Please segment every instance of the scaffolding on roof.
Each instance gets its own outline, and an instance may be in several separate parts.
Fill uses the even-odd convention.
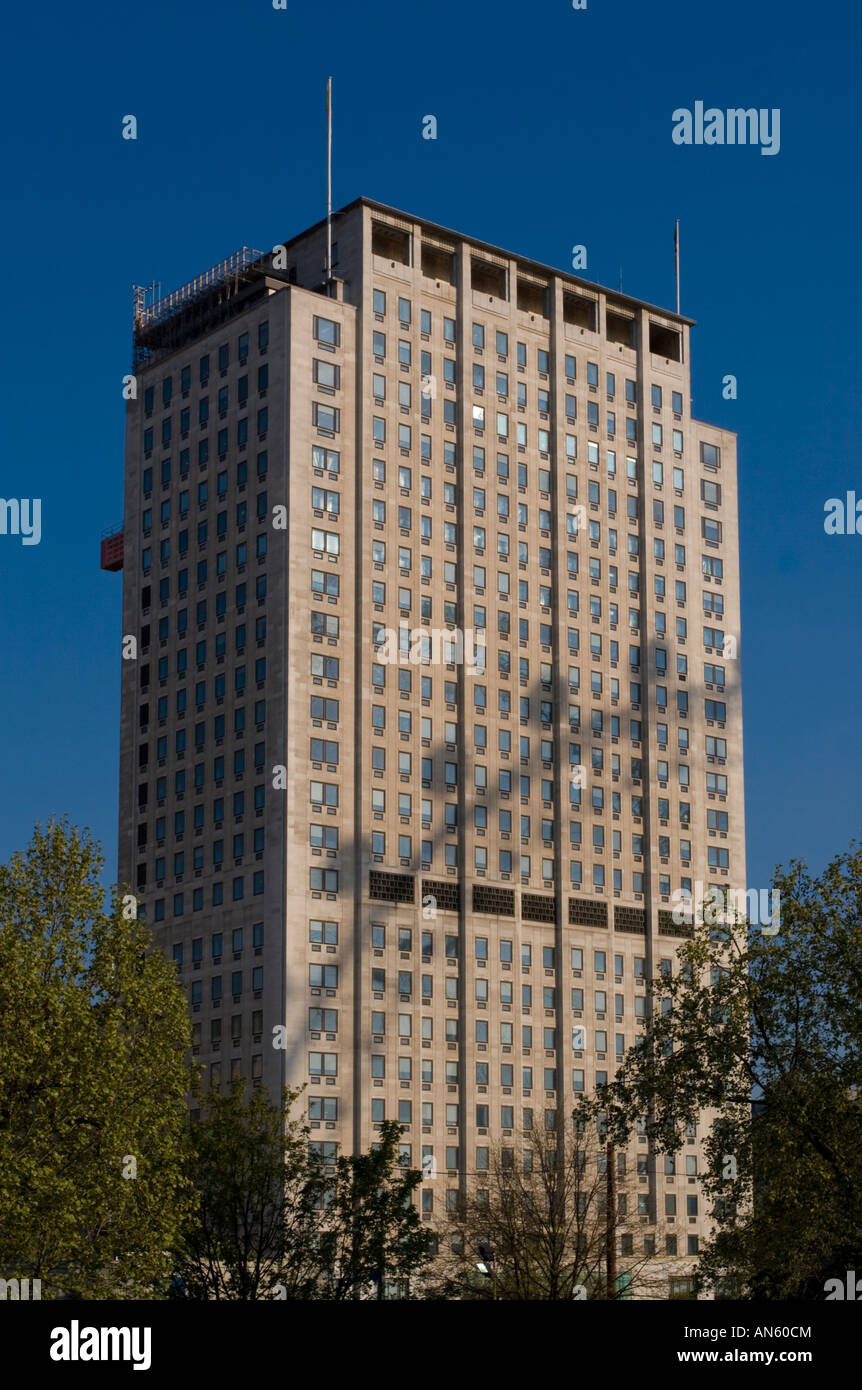
[[[152,326],[175,314],[195,299],[229,280],[242,274],[248,267],[261,260],[264,253],[258,250],[243,246],[234,253],[178,289],[163,297],[160,296],[161,285],[157,281],[147,287],[133,285],[134,307],[134,324],[136,329]]]
[[[160,283],[156,282],[147,287],[133,285],[133,371],[147,366],[236,312],[240,296],[257,281],[264,281],[269,271],[270,255],[245,246],[181,287],[162,297]]]

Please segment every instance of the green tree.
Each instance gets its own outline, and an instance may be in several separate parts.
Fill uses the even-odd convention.
[[[245,1082],[237,1078],[227,1094],[212,1092],[200,1097],[200,1118],[191,1125],[190,1174],[198,1195],[176,1248],[173,1268],[191,1298],[220,1300],[303,1299],[339,1300],[374,1297],[387,1281],[400,1281],[406,1292],[428,1263],[433,1238],[423,1227],[411,1199],[421,1175],[398,1166],[397,1147],[401,1131],[397,1123],[384,1124],[378,1146],[367,1154],[344,1156],[327,1165],[311,1150],[309,1127],[290,1114],[300,1092],[286,1090],[279,1105],[260,1089],[245,1100]]]
[[[702,1284],[725,1287],[736,1296],[782,1299],[824,1296],[824,1281],[862,1267],[862,1187],[858,1175],[862,1130],[862,852],[854,845],[814,878],[798,860],[776,875],[772,889],[781,895],[780,929],[777,936],[733,922],[696,924],[679,951],[681,970],[672,978],[652,981],[653,1009],[642,1038],[598,1098],[581,1104],[582,1114],[604,1112],[611,1137],[624,1143],[639,1115],[657,1152],[673,1152],[681,1146],[685,1125],[707,1110],[717,1115],[707,1143],[708,1170],[702,1183],[719,1223],[699,1262]]]
[[[398,1286],[401,1297],[417,1291],[427,1273],[434,1246],[434,1237],[423,1225],[411,1197],[421,1182],[420,1172],[399,1165],[398,1143],[402,1128],[394,1121],[386,1121],[381,1127],[378,1140],[369,1153],[339,1157],[333,1167],[326,1170],[319,1239],[322,1267],[317,1296],[334,1300],[384,1296],[387,1282]]]
[[[61,1293],[80,1298],[148,1298],[169,1269],[165,1253],[189,1195],[181,1170],[189,1077],[185,1060],[189,1039],[185,1003],[172,969],[137,916],[134,899],[106,904],[99,878],[104,859],[90,836],[63,822],[37,827],[29,847],[0,868],[0,1267],[6,1273],[41,1278],[45,1298]]]
[[[225,1095],[213,1090],[199,1096],[200,1117],[191,1125],[189,1171],[197,1195],[175,1250],[174,1271],[182,1280],[189,1298],[220,1300],[301,1299],[315,1296],[321,1268],[316,1247],[323,1185],[318,1166],[309,1153],[309,1128],[290,1116],[299,1092],[285,1090],[281,1105],[272,1102],[267,1092],[257,1088],[245,1102],[245,1081],[237,1078]]]
[[[490,1150],[488,1167],[471,1176],[461,1200],[450,1216],[441,1240],[439,1296],[446,1298],[513,1301],[603,1301],[642,1295],[653,1290],[638,1204],[640,1189],[635,1163],[624,1151],[613,1152],[594,1122],[575,1129],[560,1109],[551,1128],[535,1128],[522,1132],[518,1149],[497,1146]]]

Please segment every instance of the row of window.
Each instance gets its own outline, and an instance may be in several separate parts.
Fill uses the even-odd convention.
[[[328,892],[338,892],[338,871],[311,867],[309,874],[309,887]],[[707,852],[707,863],[710,868],[728,869],[730,861],[729,850],[709,845]],[[412,862],[414,837],[398,833],[396,853],[402,863]],[[477,871],[486,872],[492,862],[488,849],[482,846],[474,846],[473,863]],[[512,851],[498,850],[497,867],[501,875],[512,874],[515,863]],[[385,856],[387,840],[385,831],[372,831],[371,850],[373,855]],[[555,860],[544,856],[538,863],[542,880],[549,881],[555,877]],[[521,853],[518,863],[522,878],[530,878],[532,871],[532,855]],[[423,866],[432,864],[434,855],[432,842],[423,841],[420,850]],[[681,841],[679,855],[681,863],[688,868],[691,862],[691,842]],[[592,841],[594,850],[600,851],[605,847],[604,828],[595,826]],[[570,861],[570,874],[573,882],[582,881],[583,867],[581,861]],[[606,881],[603,865],[594,865],[593,884],[602,887]],[[659,890],[663,895],[669,892],[670,875],[659,874]],[[644,874],[634,873],[632,879],[634,891],[643,892]],[[580,824],[574,823],[570,826],[572,844],[580,845]],[[615,890],[623,888],[623,872],[615,869],[612,880]],[[667,847],[658,851],[665,863],[670,855],[670,841],[663,837]],[[641,843],[641,850],[633,848],[633,853],[644,856],[642,837],[633,836],[633,840]],[[680,886],[690,889],[690,880],[683,879]]]
[[[216,932],[211,935],[210,942],[211,959],[215,963],[220,962],[224,949],[225,933]],[[230,949],[235,954],[243,952],[247,929],[240,927],[232,930],[230,934]],[[264,922],[253,923],[251,930],[251,947],[256,951],[263,947],[264,939]],[[204,937],[193,938],[191,945],[191,960],[194,965],[203,962]],[[173,944],[172,957],[178,968],[182,967],[184,960],[184,943],[180,941]]]
[[[194,580],[199,591],[211,578],[223,583],[228,574],[229,554],[226,548],[217,554],[213,565],[206,559],[198,561],[195,569]],[[243,573],[250,560],[249,542],[237,542],[234,551],[234,563],[238,573]],[[190,569],[182,568],[176,573],[176,595],[180,598],[188,593],[190,585]],[[265,560],[268,550],[268,534],[264,532],[257,536],[251,552],[257,559],[259,563]],[[159,579],[158,595],[161,603],[166,603],[171,597],[172,592],[170,575]],[[150,574],[153,562],[152,547],[144,546],[141,552],[141,564],[144,577]],[[160,542],[160,564],[168,563],[170,556],[170,540]]]
[[[211,366],[215,366],[220,373],[227,371],[231,363],[231,342],[225,342],[218,347],[214,363],[209,352],[198,359],[198,380],[201,387],[205,387],[210,379]],[[241,366],[249,357],[250,332],[244,329],[237,337],[235,345],[236,358]],[[168,374],[161,380],[160,391],[161,404],[165,407],[169,406],[172,400],[174,384],[173,374]],[[258,351],[265,353],[269,344],[269,320],[262,320],[257,325],[256,338]],[[179,390],[184,396],[190,391],[192,380],[192,364],[186,364],[179,371]],[[155,387],[146,388],[144,395],[144,406],[147,411],[152,410]]]
[[[198,639],[193,651],[193,660],[198,671],[204,670],[210,654],[219,664],[226,658],[228,650],[228,634],[223,630],[215,634],[210,647],[206,638]],[[159,681],[165,679],[168,674],[174,674],[181,680],[186,678],[189,670],[189,649],[182,647],[175,652],[173,670],[168,656],[159,659]],[[243,622],[234,627],[234,650],[237,655],[243,654],[250,639],[247,625]],[[158,620],[157,635],[160,645],[166,645],[171,635],[171,620],[168,614]],[[266,617],[261,616],[254,621],[253,640],[259,646],[264,643],[267,633]],[[149,648],[151,637],[150,624],[141,627],[141,649],[146,652]],[[186,612],[186,622],[180,627],[178,614],[177,635],[181,641],[185,639],[188,629]],[[265,705],[264,700],[255,703],[256,722],[263,722],[257,718],[257,710]],[[159,698],[167,701],[167,696]],[[244,728],[244,708],[242,716]],[[158,718],[165,717],[160,712]]]
[[[498,752],[510,755],[516,748],[522,761],[528,759],[537,742],[540,759],[547,764],[554,760],[554,737],[537,739],[530,735],[515,735],[506,727],[497,730]],[[597,734],[603,731],[607,719],[607,729],[615,739],[625,735],[621,717],[595,709],[591,714],[591,730]],[[414,712],[400,703],[389,710],[400,733],[410,735],[414,730]],[[726,722],[726,703],[709,698],[703,701],[706,720]],[[478,756],[488,756],[487,725],[474,723],[472,727],[473,745]],[[383,731],[387,725],[387,705],[371,705],[371,726],[376,731]],[[453,747],[458,741],[458,724],[453,721],[443,721],[443,742]],[[429,716],[419,715],[418,732],[425,743],[433,739],[433,719]],[[638,744],[643,741],[643,727],[641,719],[629,719],[627,732],[628,738]],[[598,747],[591,750],[592,767],[600,771],[604,765],[604,751]],[[656,740],[662,747],[668,744],[668,725],[660,722],[656,727]],[[690,748],[688,727],[681,725],[677,728],[679,748]],[[581,763],[581,745],[576,743],[569,746],[569,763]],[[399,681],[398,690],[402,695],[411,689],[409,683],[402,685]],[[337,701],[331,703],[337,716]],[[337,752],[335,757],[325,761],[337,761]],[[715,673],[716,667],[705,668]]]
[[[308,1056],[308,1072],[310,1077],[338,1077],[339,1052],[309,1051]],[[444,1063],[446,1085],[460,1085],[461,1069],[458,1059],[448,1059]],[[372,1078],[381,1079],[385,1074],[385,1057],[381,1054],[371,1054]],[[543,1072],[544,1090],[551,1093],[557,1089],[557,1068],[544,1068]],[[572,1088],[575,1093],[583,1093],[585,1089],[585,1072],[581,1067],[572,1070]],[[501,1111],[501,1124],[504,1129],[513,1129],[515,1106],[502,1106]],[[422,1059],[421,1063],[423,1084],[432,1084],[434,1075],[432,1059]],[[595,1069],[595,1086],[599,1087],[607,1084],[608,1072],[603,1069]],[[488,1068],[488,1063],[475,1063],[477,1068]],[[510,1067],[513,1078],[515,1068]]]
[[[177,773],[174,788],[175,793],[185,793],[187,787],[199,793],[206,785],[206,764],[201,762],[194,765],[191,778],[187,779],[185,768]],[[217,787],[223,783],[228,765],[223,754],[213,757],[210,774]],[[240,747],[234,750],[232,764],[234,778],[241,778],[246,770],[246,747]],[[256,744],[249,760],[249,770],[262,771],[264,763],[264,744]],[[138,747],[138,767],[141,772],[148,767],[150,743],[141,743]],[[163,765],[167,756],[167,736],[160,736],[155,742],[158,764]],[[175,735],[174,753],[181,757],[186,751],[186,730],[178,730]],[[181,716],[185,708],[184,703],[179,703],[178,708]],[[195,745],[196,753],[204,745]],[[203,697],[199,708],[203,707]]]
[[[514,782],[512,773],[504,769],[498,773],[498,791],[508,798],[516,789],[523,805],[529,801],[532,793],[532,778],[524,773]],[[311,780],[309,800],[314,807],[339,805],[339,788],[337,784]],[[612,792],[607,804],[604,788],[597,785],[590,788],[590,803],[594,812],[603,812],[608,804],[615,815],[622,813],[622,793]],[[727,778],[725,774],[706,772],[705,779],[707,795],[727,794]],[[444,803],[444,822],[446,830],[454,832],[458,826],[457,803]],[[413,759],[410,753],[398,752],[398,776],[407,777],[412,775]],[[554,799],[554,784],[552,779],[541,778],[539,786],[541,800],[549,806]],[[433,776],[433,759],[421,758],[422,787],[431,787]],[[659,797],[656,802],[660,822],[670,819],[670,798]],[[643,796],[634,793],[631,797],[631,812],[636,819],[643,816]],[[443,765],[446,777],[453,779],[445,785],[454,789],[457,785],[457,763],[448,763]],[[580,808],[582,804],[581,786],[569,785],[570,806]],[[690,802],[680,802],[678,807],[680,824],[690,825]],[[487,828],[487,820],[480,809],[475,810],[477,828]],[[376,763],[372,755],[372,768],[382,770],[386,764],[381,756]],[[383,754],[386,750],[381,747],[372,750],[372,754]],[[724,740],[715,740],[715,747],[725,747]],[[641,780],[641,773],[634,769],[635,782]],[[571,836],[574,841],[580,838],[576,830]],[[328,765],[335,769],[337,761]]]
[[[312,452],[314,469],[340,472],[340,453],[314,445]],[[510,486],[510,460],[508,454],[496,453],[496,474],[498,486]],[[399,488],[409,491],[413,485],[413,467],[400,461],[392,481],[397,481]],[[550,469],[539,467],[536,476],[538,489],[543,498],[551,499]],[[485,482],[486,464],[486,450],[480,446],[473,446],[473,469]],[[372,482],[379,483],[387,482],[387,464],[385,459],[373,457],[371,467]],[[527,463],[518,461],[517,466],[517,486],[525,491],[530,484],[531,472]],[[423,472],[418,479],[420,494],[423,499],[431,500],[433,493],[433,477]],[[456,506],[458,501],[457,484],[443,481],[443,500],[445,505]],[[579,495],[577,475],[566,473],[566,492],[568,501],[575,501]],[[681,494],[685,486],[684,468],[674,466],[671,475],[674,490]],[[637,458],[626,458],[626,478],[631,483],[636,482],[639,476]],[[600,483],[588,480],[588,490],[590,505],[600,506]],[[423,464],[431,461],[432,436],[422,434],[421,451]],[[606,450],[608,478],[615,481],[617,476],[615,451]],[[652,475],[654,484],[664,485],[663,463],[654,461]],[[653,517],[659,525],[664,523],[664,503],[654,498]],[[627,498],[626,513],[630,519],[637,519],[637,498],[631,494]],[[483,489],[473,487],[473,506],[484,511]],[[617,492],[608,488],[608,512],[617,513]],[[591,443],[587,445],[589,462],[598,465],[598,446]],[[571,446],[569,457],[577,458],[576,440]],[[454,465],[454,455],[443,460]],[[704,492],[706,479],[701,481]]]
[[[239,832],[233,836],[230,845],[230,856],[235,862],[242,859],[247,848],[258,855],[264,850],[265,832],[262,827],[249,833]],[[218,872],[223,868],[225,856],[225,843],[223,839],[214,842],[211,848],[211,867]],[[205,868],[204,851],[202,846],[197,846],[188,853],[188,867],[197,874]],[[187,860],[186,851],[180,849],[173,854],[173,874],[177,881],[181,880],[187,868]],[[166,878],[166,860],[164,856],[155,858],[154,867],[154,876],[158,883]]]
[[[386,628],[377,623],[372,630],[378,645],[383,648],[390,661],[372,663],[371,676],[376,692],[382,693],[387,684],[387,670],[390,665],[395,668],[398,691],[403,694],[413,691],[413,674],[404,658],[412,665],[431,664],[435,648],[428,649],[427,643],[420,647],[417,636],[401,627],[396,635],[395,649],[391,650]],[[725,667],[706,662],[703,669],[705,681],[718,685],[725,685]],[[488,709],[488,688],[481,684],[471,684],[475,712],[481,713]],[[497,687],[497,705],[501,714],[513,713],[512,692],[506,687]],[[552,701],[543,699],[539,703],[539,718],[541,723],[552,723]],[[422,701],[432,698],[431,677],[423,674],[418,676]],[[677,711],[683,718],[689,712],[688,692],[681,690],[677,692]],[[445,702],[453,706],[457,700],[457,683],[448,680],[445,684]],[[656,689],[656,706],[664,712],[668,706],[667,687],[659,685]],[[518,707],[521,720],[530,719],[530,697],[522,696]],[[591,728],[602,730],[605,712],[594,709],[591,713]],[[569,724],[581,724],[580,707],[569,705]],[[340,629],[321,626],[318,618],[318,626],[312,631],[338,636]],[[619,697],[619,680],[611,677],[610,692],[615,699]],[[711,629],[711,642],[718,644],[725,634]],[[440,641],[440,655],[445,660],[444,641]],[[452,647],[459,640],[456,632],[451,635]],[[576,686],[580,684],[579,675],[569,683]],[[603,686],[599,683],[591,688],[599,693]],[[594,672],[600,683],[603,673]],[[635,610],[630,610],[629,619],[633,620]],[[630,691],[630,695],[639,703],[639,698]],[[611,722],[619,717],[610,715]],[[419,657],[427,657],[427,661],[420,661]],[[641,689],[636,683],[633,689]]]
[[[240,971],[232,971],[229,978],[230,988],[229,992],[233,1002],[238,1002],[242,997],[246,972]],[[212,1004],[218,1005],[224,997],[223,984],[225,978],[217,974],[210,979],[210,997]],[[258,966],[251,969],[251,986],[253,997],[260,998],[263,987],[263,966]],[[190,986],[190,1000],[192,1007],[199,1010],[203,996],[203,981],[194,979]]]
[[[220,829],[226,817],[226,807],[230,807],[231,813],[238,822],[252,809],[258,811],[264,809],[265,787],[260,784],[247,798],[245,789],[236,790],[229,800],[222,796],[214,799],[211,807],[213,828]],[[173,812],[172,828],[174,836],[180,839],[191,827],[198,833],[206,827],[206,807],[202,802],[196,804],[189,813],[183,807]],[[159,815],[154,824],[156,843],[166,840],[167,818]],[[158,789],[160,801],[167,793],[167,782],[161,778]],[[143,845],[147,843],[146,823],[142,822],[143,835],[139,832],[139,844]],[[258,832],[254,831],[253,847],[256,852],[259,847]],[[201,867],[196,862],[194,867]]]
[[[198,509],[202,510],[207,507],[210,497],[210,480],[204,479],[197,483],[196,497]],[[217,472],[214,496],[221,500],[227,496],[229,483],[228,469]],[[236,488],[240,491],[244,490],[248,482],[248,460],[239,460],[236,465]],[[142,473],[142,490],[145,500],[151,497],[153,489],[154,471],[152,466],[147,466]],[[170,487],[172,480],[172,459],[166,458],[160,464],[160,481],[163,489]],[[257,454],[256,475],[259,481],[268,476],[268,451],[262,451]],[[179,478],[182,482],[188,478],[190,469],[189,450],[183,450],[179,457]],[[177,500],[180,518],[188,514],[190,504],[189,490],[180,490]],[[159,516],[162,526],[170,522],[172,502],[169,497],[160,502]],[[199,463],[207,463],[208,453],[201,459],[199,450]],[[238,508],[237,519],[239,524],[240,512]]]
[[[189,893],[182,891],[175,893],[171,901],[172,917],[183,918],[190,904],[192,912],[204,910],[204,888],[195,888]],[[246,896],[246,881],[244,876],[240,875],[231,880],[229,900],[234,903],[243,901]],[[211,885],[210,907],[216,908],[224,905],[224,883],[220,881]],[[265,872],[261,870],[252,874],[250,884],[253,896],[262,896],[265,891]],[[156,898],[153,904],[153,921],[158,922],[166,921],[167,903],[164,898]]]
[[[253,1041],[260,1042],[263,1029],[263,1011],[255,1009],[249,1016],[238,1013],[231,1016],[229,1022],[229,1034],[231,1046],[235,1048],[241,1047],[243,1042],[243,1019],[250,1021],[250,1030]],[[219,1015],[209,1020],[209,1044],[211,1050],[220,1050],[223,1038],[223,1020]],[[202,1023],[195,1021],[192,1025],[192,1048],[199,1051],[202,1041]]]
[[[241,529],[255,516],[259,523],[267,517],[267,494],[264,492],[257,495],[253,514],[250,519],[247,500],[236,503],[235,516],[236,528]],[[208,519],[197,523],[195,538],[200,549],[206,545],[210,537],[210,529]],[[228,530],[228,514],[226,509],[217,514],[214,536],[220,539],[226,537]],[[153,509],[147,506],[142,513],[142,528],[145,538],[151,533],[153,522]],[[163,528],[170,522],[171,500],[164,500],[160,507],[161,523]],[[177,541],[180,554],[189,548],[189,530],[186,528],[178,533]],[[180,494],[180,519],[188,514],[188,490]],[[170,558],[170,550],[160,552],[163,564]]]
[[[269,407],[259,407],[254,417],[242,416],[235,423],[235,446],[239,449],[246,449],[251,438],[250,423],[258,439],[266,439],[269,426]],[[170,449],[173,437],[173,421],[171,415],[162,419],[159,440],[161,449]],[[226,458],[230,447],[229,428],[225,426],[216,432],[216,451],[220,459]],[[149,458],[155,447],[155,431],[153,426],[147,426],[143,433],[143,450],[145,458]],[[184,410],[181,414],[179,424],[180,438],[186,438],[189,432],[189,410]],[[198,463],[207,462],[209,457],[208,439],[198,441]],[[184,477],[181,460],[180,474]],[[188,461],[188,450],[185,450],[186,462]]]
[[[339,845],[339,827],[312,822],[309,828],[309,844],[311,848],[337,852]],[[727,835],[729,814],[708,809],[707,814],[707,829]],[[729,868],[729,852],[717,847],[708,847],[708,863],[710,867]],[[501,809],[498,813],[498,829],[506,839],[512,834],[512,812]],[[638,833],[631,833],[631,850],[633,855],[642,857],[649,852],[644,836]],[[592,848],[601,851],[606,847],[605,826],[592,824]],[[412,815],[412,794],[398,793],[398,814],[402,817]],[[531,837],[531,817],[523,814],[520,818],[520,837],[522,846],[528,844]],[[660,859],[667,860],[672,853],[670,836],[658,836],[657,851]],[[582,822],[572,821],[569,825],[569,843],[580,846],[582,842]],[[474,806],[474,826],[481,832],[487,828],[487,808]],[[474,864],[477,869],[488,869],[488,851],[477,845],[474,849]],[[411,836],[398,836],[398,855],[409,858],[413,852]],[[372,852],[384,855],[386,842],[384,832],[372,832]],[[541,820],[540,837],[548,847],[553,843],[553,822]],[[691,861],[691,840],[681,839],[678,846],[680,859],[685,865]],[[385,808],[385,792],[372,790],[373,812],[382,812]],[[610,844],[615,856],[622,851],[622,831],[612,830]],[[430,826],[432,815],[432,801],[423,799],[421,809],[423,824]],[[235,859],[241,858],[244,847],[244,836],[236,835],[233,842]],[[543,878],[553,877],[553,859],[542,859]],[[254,852],[263,848],[263,831],[254,831]],[[521,855],[521,873],[529,875],[530,856]],[[203,852],[195,850],[195,869],[203,866]],[[181,874],[183,861],[182,856],[175,856],[175,874]],[[328,882],[326,891],[337,891],[337,876]],[[139,837],[139,848],[147,843],[145,834]]]
[[[309,984],[335,989],[338,983],[338,966],[311,964],[309,968]],[[412,998],[414,986],[413,971],[400,970],[393,975],[390,971],[391,981],[402,1001]],[[372,967],[370,982],[372,992],[377,996],[386,992],[387,970],[382,967]],[[499,982],[499,1002],[503,1005],[512,1005],[515,1001],[516,986],[514,980],[504,979]],[[474,978],[474,996],[476,1000],[490,1001],[490,982],[483,974]],[[542,1007],[549,1010],[557,1008],[557,988],[553,985],[542,986],[541,999]],[[603,1017],[608,1011],[608,991],[594,990],[594,1011]],[[444,992],[447,999],[458,1000],[460,981],[456,975],[444,979]],[[521,1005],[524,1010],[533,1007],[533,985],[521,983]],[[578,987],[571,990],[571,1008],[579,1012],[584,1009],[584,990]],[[433,997],[433,976],[421,975],[419,982],[423,999]],[[620,1020],[625,1014],[624,995],[613,994],[614,1016]],[[383,1033],[385,1024],[385,1014],[372,1014],[372,1032]],[[644,996],[638,995],[635,1001],[637,1017],[646,1017]],[[410,1015],[399,1015],[399,1024],[407,1024],[407,1031],[399,1036],[411,1036]],[[423,1020],[423,1037],[432,1037],[432,1019]],[[379,1020],[380,1026],[375,1028],[374,1019]],[[544,1046],[556,1045],[545,1041]]]
[[[334,1097],[309,1097],[309,1118],[337,1120],[338,1100]],[[414,1101],[399,1098],[390,1109],[390,1117],[404,1126],[414,1122]],[[374,1097],[371,1101],[371,1120],[373,1124],[383,1124],[387,1118],[387,1100]],[[481,1103],[475,1106],[475,1126],[484,1131],[491,1126],[491,1106]],[[499,1127],[505,1130],[515,1128],[515,1106],[504,1105],[499,1108]],[[457,1103],[446,1103],[442,1118],[447,1126],[458,1126],[461,1106]],[[685,1155],[679,1173],[689,1177],[698,1177],[698,1159],[696,1155]],[[434,1102],[421,1102],[417,1119],[423,1125],[434,1124]],[[647,1176],[651,1170],[648,1154],[636,1154],[636,1175]],[[620,1151],[616,1156],[615,1170],[619,1177],[625,1177],[627,1172],[627,1155]],[[671,1178],[677,1175],[676,1156],[672,1155],[664,1159],[664,1175]],[[523,1068],[523,1091],[533,1090],[533,1068]],[[587,1153],[573,1154],[573,1164],[583,1174],[587,1167]],[[596,1171],[600,1174],[607,1173],[607,1154],[600,1154],[594,1159]],[[697,1197],[693,1193],[687,1197],[687,1216],[697,1215]],[[556,1112],[548,1109],[545,1113],[545,1128],[552,1131],[556,1126]],[[675,1195],[667,1193],[665,1211],[667,1215],[676,1215]],[[543,1090],[552,1091],[556,1089],[555,1073],[545,1068],[545,1082],[552,1078],[554,1084],[545,1084]],[[410,1058],[399,1058],[399,1076],[402,1076],[401,1062],[409,1063]],[[479,1158],[476,1167],[487,1167],[487,1162]],[[487,1155],[487,1148],[481,1147],[476,1151],[480,1155]],[[447,1168],[460,1166],[457,1161],[451,1164],[447,1161]],[[409,1079],[409,1068],[405,1068],[406,1076],[401,1079]],[[452,1153],[456,1146],[449,1146],[447,1153]],[[531,1123],[524,1128],[532,1129]]]
[[[339,514],[339,493],[314,487],[312,491],[312,507],[326,510],[334,517]],[[412,527],[412,508],[399,503],[396,518],[390,505],[389,518],[396,519],[399,529],[408,530]],[[371,499],[371,517],[376,526],[385,524],[387,516],[387,502],[383,499]],[[511,518],[509,494],[498,492],[496,511],[503,524],[509,524]],[[485,488],[474,486],[472,496],[474,511],[483,514],[487,507],[487,493]],[[674,505],[672,517],[674,529],[679,533],[684,532],[686,521],[684,505]],[[537,519],[540,531],[550,532],[552,528],[552,513],[550,509],[539,507]],[[398,468],[399,486],[402,491],[410,491],[412,470],[404,464]],[[654,499],[652,507],[654,524],[661,526],[665,523],[665,503],[660,499]],[[637,498],[629,494],[626,498],[626,513],[631,524],[638,521]],[[456,506],[457,492],[455,484],[444,483],[444,504],[451,508]],[[517,522],[521,529],[529,525],[529,504],[518,502],[517,507]],[[606,501],[609,515],[616,517],[618,498],[617,490],[608,488]],[[566,516],[568,534],[577,537],[581,531],[578,513]],[[576,475],[567,475],[567,499],[572,501],[577,499]],[[431,500],[431,478],[422,474],[420,490],[423,499]],[[589,540],[598,542],[601,537],[600,521],[591,521],[588,530]],[[634,533],[628,537],[629,548],[639,537]],[[599,489],[600,484],[590,483],[590,494]],[[600,503],[590,501],[591,508],[599,507]],[[434,535],[432,530],[427,533],[428,540]]]
[[[253,1086],[257,1087],[261,1085],[263,1074],[263,1059],[262,1054],[252,1054],[251,1059],[250,1078]],[[248,1069],[241,1058],[232,1058],[229,1064],[229,1079],[233,1081],[248,1074]],[[212,1089],[219,1090],[222,1080],[222,1062],[211,1062],[209,1066],[209,1084]],[[199,1118],[199,1112],[190,1112],[193,1120]]]
[[[213,975],[210,980],[210,999],[213,1006],[218,1006],[224,997],[224,981],[228,978],[220,975]],[[235,1003],[241,998],[243,991],[243,971],[235,971],[230,974],[230,993]],[[251,974],[251,987],[255,998],[260,997],[263,987],[263,966],[253,967]],[[192,1004],[200,1005],[202,998],[202,981],[193,981],[190,987],[190,995]]]
[[[245,374],[236,379],[235,386],[236,407],[240,409],[247,408],[249,397],[249,375]],[[214,405],[220,418],[226,416],[231,405],[229,384],[219,388],[214,399]],[[201,395],[198,400],[197,418],[200,427],[206,427],[210,418],[210,395]],[[265,363],[258,367],[256,378],[257,393],[265,395],[269,386],[269,365]],[[166,411],[172,407],[172,377],[163,378],[161,386],[161,408]],[[147,418],[152,415],[155,405],[155,386],[148,386],[144,392],[144,411]],[[189,395],[191,384],[191,369],[187,366],[181,374],[182,395],[185,399]],[[190,419],[190,406],[180,411],[180,433],[188,434]],[[208,382],[201,382],[202,387]]]
[[[371,1013],[372,1037],[381,1042],[386,1035],[386,1014],[380,1010]],[[514,1046],[515,1024],[504,1021],[498,1024],[500,1044],[507,1050]],[[486,1019],[478,1018],[474,1021],[475,1042],[483,1047],[488,1045],[490,1025]],[[541,1039],[536,1028],[536,1045],[548,1049],[556,1048],[556,1028],[542,1028]],[[412,1037],[412,1015],[399,1014],[397,1018],[397,1037],[406,1040]],[[371,1054],[372,1076],[376,1079],[383,1079],[387,1075],[385,1054]],[[448,1016],[443,1022],[447,1043],[458,1043],[458,1020]],[[532,1051],[534,1030],[532,1025],[521,1025],[521,1046],[525,1055]],[[476,1082],[482,1086],[491,1085],[490,1063],[477,1063]],[[408,1079],[413,1076],[410,1059],[400,1055],[397,1060],[399,1079]],[[434,1078],[432,1059],[422,1058],[421,1063],[421,1079],[423,1083],[432,1082]],[[593,1035],[596,1053],[607,1052],[607,1031],[597,1029]],[[421,1023],[423,1042],[434,1038],[434,1019],[423,1016]],[[583,1051],[586,1038],[583,1026],[578,1025],[583,1038],[573,1033],[572,1046],[576,1053]],[[641,1019],[646,1017],[642,1007],[644,999],[640,995],[636,1000],[635,1018]],[[618,1054],[625,1051],[618,1040],[625,1035],[615,1035],[615,1047]],[[513,1086],[513,1080],[501,1080],[501,1085]],[[501,1077],[511,1075],[508,1069],[500,1072]],[[607,1010],[597,1011],[604,1015]]]

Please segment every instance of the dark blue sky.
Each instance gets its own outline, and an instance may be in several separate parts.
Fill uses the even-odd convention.
[[[859,690],[861,538],[824,535],[823,501],[862,485],[860,401],[858,10],[839,3],[592,0],[579,12],[566,0],[469,0],[453,8],[381,0],[272,8],[271,0],[65,5],[50,1],[7,18],[2,109],[5,163],[2,496],[42,498],[44,536],[37,547],[0,535],[0,859],[28,840],[34,821],[63,811],[101,838],[115,872],[121,578],[99,570],[99,532],[122,517],[123,376],[129,369],[133,282],[176,288],[244,244],[266,249],[318,219],[325,211],[325,79],[335,77],[335,206],[362,193],[567,270],[575,242],[588,246],[588,276],[636,296],[672,306],[674,217],[682,227],[682,310],[698,320],[693,339],[694,411],[739,433],[743,607],[742,644],[750,887],[767,883],[775,863],[800,855],[816,867],[858,833],[861,751],[850,737]],[[771,158],[755,148],[679,147],[671,141],[672,111],[701,101],[716,107],[781,108],[781,150]],[[739,379],[739,400],[723,401],[720,381],[729,372]],[[437,142],[421,139],[421,117],[438,117]],[[138,117],[138,141],[120,138],[126,114]]]

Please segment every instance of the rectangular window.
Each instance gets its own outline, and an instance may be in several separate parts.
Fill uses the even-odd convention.
[[[337,322],[318,316],[313,316],[313,336],[318,342],[333,347],[339,346],[340,341],[340,326]]]
[[[720,464],[720,449],[716,446],[702,441],[700,444],[700,461],[707,467],[714,469],[718,468]]]
[[[701,495],[701,499],[708,504],[713,505],[721,505],[721,485],[706,479],[701,479],[700,487]]]
[[[334,433],[340,432],[340,409],[315,401],[312,404],[312,412],[313,424],[319,429]]]
[[[313,378],[314,382],[325,387],[334,389],[340,387],[340,367],[335,363],[313,359]]]

